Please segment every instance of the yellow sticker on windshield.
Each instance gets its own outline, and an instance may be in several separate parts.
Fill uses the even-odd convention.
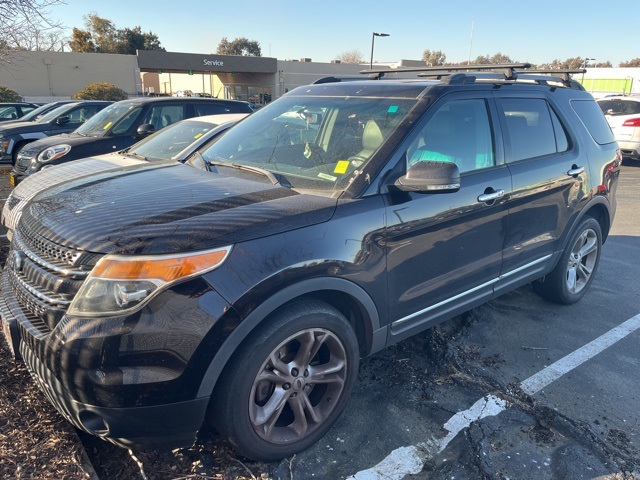
[[[199,133],[195,135],[194,138],[194,139],[198,139],[199,138],[204,134],[201,133]]]
[[[106,124],[103,128],[103,130],[107,130],[112,124],[112,122],[110,122]]]
[[[334,170],[334,173],[338,174],[342,174],[346,173],[350,163],[348,160],[341,160],[337,162],[337,163]]]

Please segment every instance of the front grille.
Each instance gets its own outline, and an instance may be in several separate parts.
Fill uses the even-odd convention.
[[[23,326],[28,332],[36,336],[46,335],[58,325],[89,272],[96,263],[99,256],[71,248],[58,245],[33,232],[28,232],[22,225],[20,230],[15,232],[3,276],[3,290],[7,288],[21,312],[22,320],[29,324]]]

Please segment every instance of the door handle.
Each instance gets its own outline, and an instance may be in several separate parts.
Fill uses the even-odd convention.
[[[504,190],[499,190],[488,193],[485,193],[477,197],[478,202],[481,202],[486,203],[494,201],[504,196],[505,194]]]
[[[575,177],[581,174],[585,171],[584,167],[579,167],[574,164],[570,170],[567,173],[568,176],[571,176]]]

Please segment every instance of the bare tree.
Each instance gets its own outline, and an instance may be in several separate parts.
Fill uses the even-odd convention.
[[[60,23],[51,19],[47,10],[48,7],[64,3],[62,0],[0,0],[0,53],[0,64],[7,62],[8,52],[23,48],[27,44],[24,36],[38,32],[38,37],[43,38],[47,30],[53,30],[61,28]],[[32,45],[40,43],[31,39],[28,43]],[[22,37],[16,32],[25,32]],[[20,39],[20,43],[16,44],[16,39]]]
[[[361,64],[366,63],[360,51],[356,49],[352,50],[346,51],[340,54],[337,58],[341,63],[350,64]]]
[[[624,61],[619,64],[619,67],[640,67],[640,58],[635,58],[633,59],[628,61]]]

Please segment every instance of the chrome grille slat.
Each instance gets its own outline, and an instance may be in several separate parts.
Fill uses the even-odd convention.
[[[74,297],[100,255],[82,251],[57,244],[48,240],[29,228],[31,224],[21,224],[20,228],[15,232],[3,276],[3,285],[12,291],[14,300],[11,307],[15,315],[21,317],[20,323],[29,337],[35,340],[51,333],[63,318]]]
[[[32,245],[27,246],[26,242],[22,238],[22,232],[18,233],[13,237],[19,249],[29,258],[34,262],[47,269],[66,276],[86,277],[89,272],[81,270],[69,268],[80,254],[73,255],[68,249],[65,251],[61,248],[34,249],[30,248]],[[56,255],[55,250],[63,253]],[[31,237],[27,241],[31,244]],[[44,242],[39,243],[44,245]]]

